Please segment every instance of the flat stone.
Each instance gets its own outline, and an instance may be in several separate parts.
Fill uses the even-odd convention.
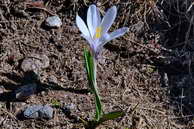
[[[59,28],[62,24],[62,22],[60,18],[58,17],[60,16],[55,15],[57,16],[52,16],[47,18],[45,22],[46,26],[51,27],[55,27]]]
[[[48,105],[42,106],[44,105],[32,105],[34,106],[30,106],[24,110],[26,111],[23,112],[23,114],[25,118],[36,119],[42,119],[40,118],[48,119],[52,119],[53,115],[53,108]]]
[[[35,119],[39,118],[39,111],[44,107],[41,105],[34,105],[32,106],[31,106],[27,108],[26,109],[23,114],[24,114],[24,117],[28,118]]]
[[[53,115],[53,108],[48,105],[46,105],[41,109],[40,109],[39,113],[39,117],[42,118],[48,119],[52,119]]]
[[[28,56],[23,60],[23,61],[21,65],[21,67],[24,72],[31,71],[35,72],[36,73],[40,71],[40,70],[48,67],[49,65],[49,59],[46,55],[42,54],[32,54]]]

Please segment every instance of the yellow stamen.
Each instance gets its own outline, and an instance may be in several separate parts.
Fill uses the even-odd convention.
[[[95,38],[100,38],[102,34],[102,27],[97,27],[96,29]]]

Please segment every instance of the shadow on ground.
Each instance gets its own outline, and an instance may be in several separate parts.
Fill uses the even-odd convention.
[[[48,85],[49,84],[44,84],[39,81],[39,77],[33,72],[25,72],[23,78],[21,76],[17,76],[19,75],[9,73],[3,74],[1,75],[7,77],[8,79],[13,81],[14,82],[18,83],[20,85],[12,84],[14,83],[1,82],[0,85],[3,85],[5,89],[9,91],[10,92],[4,92],[0,94],[0,101],[5,102],[22,102],[15,98],[14,91],[21,87],[21,86],[29,84],[36,83],[38,87],[37,86],[37,90],[35,94],[38,94],[43,91],[54,90],[62,90],[64,91],[73,93],[78,94],[88,94],[89,92],[89,90],[87,89],[79,89],[69,88],[65,88],[55,83],[51,83]]]
[[[194,77],[193,79],[194,71],[194,66],[193,62],[194,52],[193,39],[194,35],[193,30],[193,10],[188,11],[188,9],[191,4],[192,0],[185,1],[177,0],[169,1],[164,1],[163,4],[160,0],[158,3],[158,8],[163,10],[164,15],[167,19],[168,24],[170,25],[169,29],[163,30],[164,31],[158,30],[157,31],[162,34],[159,42],[164,48],[171,49],[171,53],[162,53],[166,58],[166,62],[159,66],[159,70],[162,78],[163,86],[169,89],[167,94],[170,98],[170,103],[176,107],[175,109],[177,113],[181,117],[180,121],[188,122],[188,120],[193,120],[194,110]]]

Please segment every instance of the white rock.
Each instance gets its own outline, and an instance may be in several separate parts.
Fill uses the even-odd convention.
[[[62,24],[62,22],[60,18],[58,17],[60,16],[55,15],[57,16],[52,16],[47,18],[45,22],[46,25],[50,27],[55,27],[59,28]]]

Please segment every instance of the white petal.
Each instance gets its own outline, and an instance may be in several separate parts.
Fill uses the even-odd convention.
[[[103,35],[99,40],[96,46],[97,46],[96,49],[96,53],[97,55],[102,51],[103,47],[109,40],[110,39],[110,35],[107,33]]]
[[[101,17],[99,9],[97,7],[97,26],[100,26],[101,21]]]
[[[110,34],[106,33],[101,37],[103,38],[100,38],[98,46],[97,51],[100,51],[107,42],[109,42],[109,41],[114,39],[123,35],[130,30],[126,27],[124,27],[119,29],[118,29],[115,31],[111,33]]]
[[[115,31],[109,34],[110,37],[109,37],[108,41],[112,40],[118,37],[122,36],[127,32],[130,30],[126,27],[124,27],[119,29],[118,29]]]
[[[98,9],[95,5],[91,5],[91,7],[90,5],[87,13],[87,23],[89,31],[90,31],[91,37],[93,37],[95,33],[96,29],[96,26],[97,28],[100,24],[101,20],[100,13]]]
[[[93,39],[89,36],[87,36],[83,34],[80,35],[85,39],[86,39],[90,46],[91,48],[92,44],[94,44],[93,41]]]
[[[110,35],[107,33],[105,33],[99,40],[98,44],[100,45],[98,46],[104,46],[104,44],[108,42],[110,38]]]
[[[114,6],[109,9],[108,10],[103,18],[101,25],[101,26],[103,29],[103,30],[102,34],[107,33],[114,21],[116,17],[117,11],[117,10],[116,6]]]
[[[97,39],[95,40],[90,37],[88,37],[82,34],[81,36],[86,39],[89,44],[92,51],[95,56],[96,57],[97,57],[99,53],[100,53],[103,48],[101,40],[102,41],[104,41],[102,42],[106,41],[104,36],[103,40],[101,37],[101,39]]]
[[[95,56],[96,51],[96,47],[93,45],[95,44],[93,39],[90,37],[88,37],[82,34],[81,36],[85,39],[87,40],[88,44],[89,44],[92,51]]]
[[[76,18],[76,23],[79,29],[82,33],[83,34],[86,36],[90,36],[89,30],[88,29],[86,25],[83,20],[82,20],[80,16],[77,15]]]

